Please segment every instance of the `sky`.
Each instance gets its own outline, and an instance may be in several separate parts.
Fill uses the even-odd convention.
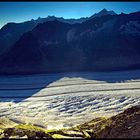
[[[100,11],[104,8],[105,8],[108,10],[112,10],[119,14],[122,12],[125,13],[129,13],[133,12],[140,11],[140,2],[0,2],[0,28],[9,22],[18,22],[16,23],[22,22],[33,19],[38,19],[36,18],[41,17],[43,18],[48,16],[48,15],[52,16],[68,18],[73,18],[88,17]]]

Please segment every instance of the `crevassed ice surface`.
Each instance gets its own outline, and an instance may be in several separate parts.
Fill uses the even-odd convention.
[[[66,73],[52,74],[46,74],[14,76],[0,76],[0,117],[5,117],[16,121],[20,121],[24,123],[31,123],[46,126],[48,129],[55,128],[57,129],[65,127],[69,127],[89,121],[97,117],[104,116],[109,117],[115,115],[132,106],[140,104],[140,69],[135,71],[113,72],[98,72],[100,73],[94,72]]]

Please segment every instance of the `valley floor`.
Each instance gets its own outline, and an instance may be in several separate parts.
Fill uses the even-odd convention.
[[[140,69],[135,71],[113,72],[106,73],[100,72],[99,73],[95,72],[68,73],[50,74],[31,75],[17,76],[0,76],[0,118],[7,118],[13,121],[23,123],[27,123],[33,124],[49,129],[58,129],[72,127],[83,123],[91,120],[98,117],[108,117],[113,116],[122,112],[126,109],[136,105],[140,105]]]

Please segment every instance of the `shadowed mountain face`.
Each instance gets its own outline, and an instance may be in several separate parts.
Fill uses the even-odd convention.
[[[56,20],[46,22],[38,24],[37,26],[30,31],[23,34],[17,42],[5,53],[1,56],[0,63],[1,66],[0,71],[1,74],[15,74],[32,73],[53,72],[76,71],[103,71],[122,70],[129,69],[140,68],[140,50],[139,46],[140,40],[140,12],[132,13],[127,15],[125,14],[116,15],[111,11],[112,14],[105,14],[102,16],[96,16],[85,21],[80,24],[79,23],[73,24],[66,23]],[[105,9],[101,11],[103,14],[106,10]]]
[[[98,16],[101,16],[109,14],[111,15],[115,14],[113,15],[117,14],[112,11],[108,11],[105,9],[104,9],[98,13],[95,14],[90,17],[75,19],[65,19],[62,17],[49,16],[46,18],[40,18],[40,17],[37,19],[36,20],[32,19],[32,20],[20,23],[9,23],[2,27],[2,29],[0,31],[0,50],[1,48],[0,54],[4,53],[5,52],[9,49],[10,49],[11,46],[15,44],[18,39],[20,39],[21,36],[26,32],[30,31],[36,26],[40,23],[46,22],[49,21],[53,21],[57,19],[59,21],[66,23],[72,24],[77,23],[81,23],[89,19],[91,19]]]

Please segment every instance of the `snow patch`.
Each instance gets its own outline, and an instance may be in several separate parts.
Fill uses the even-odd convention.
[[[121,32],[121,34],[125,34],[136,35],[140,35],[140,23],[137,21],[131,21],[127,22],[125,25],[121,25],[121,27],[119,28]]]
[[[75,32],[75,31],[76,30],[72,29],[68,31],[67,36],[67,42],[69,42],[76,39]]]
[[[98,28],[96,32],[99,32],[103,30],[110,31],[111,31],[116,20],[117,19],[113,19],[108,21],[103,23],[102,27]]]

